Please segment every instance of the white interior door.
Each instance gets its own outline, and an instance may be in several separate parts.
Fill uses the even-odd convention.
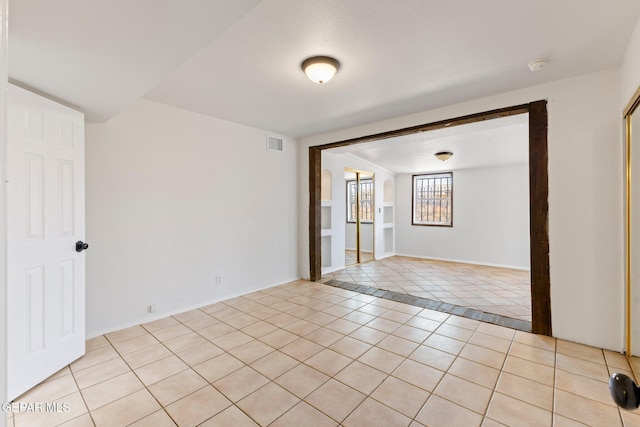
[[[10,84],[7,96],[7,167],[8,313],[8,398],[12,400],[82,355],[85,350],[85,265],[84,252],[76,252],[76,242],[84,239],[84,114]]]

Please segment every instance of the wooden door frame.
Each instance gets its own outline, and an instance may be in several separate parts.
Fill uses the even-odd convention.
[[[454,126],[525,113],[529,113],[529,188],[531,287],[532,311],[532,332],[552,336],[550,293],[549,247],[548,224],[548,148],[547,141],[548,129],[547,100],[539,100],[525,104],[493,110],[385,132],[332,143],[309,147],[309,241],[310,279],[317,282],[321,277],[321,154],[323,150],[434,130]]]

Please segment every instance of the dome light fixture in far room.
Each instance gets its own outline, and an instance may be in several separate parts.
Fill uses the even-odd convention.
[[[334,58],[326,56],[314,56],[306,59],[301,63],[301,67],[309,79],[316,83],[321,84],[325,83],[333,78],[333,77],[339,69],[340,65],[339,61]]]
[[[449,159],[453,154],[452,152],[446,151],[441,151],[443,152],[438,152],[434,154],[435,157],[442,161],[445,161]]]

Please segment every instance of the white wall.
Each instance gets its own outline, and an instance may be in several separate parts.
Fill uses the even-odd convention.
[[[0,0],[0,177],[2,177],[0,184],[0,243],[0,287],[0,327],[0,403],[6,402],[7,394],[7,312],[7,303],[6,296],[7,292],[6,281],[6,221],[5,188],[4,179],[6,172],[6,101],[7,73],[7,21],[8,1]],[[0,427],[6,426],[7,422],[6,414],[0,411]]]
[[[633,33],[626,51],[621,68],[621,109],[624,109],[631,99],[633,95],[640,86],[640,20],[639,20]]]
[[[309,278],[308,241],[308,147],[465,115],[542,99],[548,100],[549,130],[549,226],[552,324],[554,336],[609,349],[620,350],[623,346],[623,289],[622,134],[620,99],[620,69],[609,69],[595,73],[506,93],[336,132],[302,139],[299,145],[299,247],[300,275]]]
[[[284,137],[285,152],[266,151],[266,131],[244,126],[141,99],[105,124],[89,124],[86,129],[87,239],[91,249],[87,253],[87,334],[92,336],[233,296],[297,279],[296,146],[293,140]],[[223,276],[223,285],[215,286],[215,275]],[[158,312],[152,315],[145,310],[154,303]]]
[[[396,254],[526,269],[530,267],[529,250],[529,218],[528,163],[495,167],[457,170],[453,170],[453,227],[415,226],[411,224],[412,212],[412,175],[404,174],[396,176]]]

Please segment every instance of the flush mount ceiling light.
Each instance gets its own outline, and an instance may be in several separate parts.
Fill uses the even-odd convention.
[[[322,84],[332,79],[340,67],[339,61],[334,58],[326,56],[316,56],[305,59],[301,64],[301,67],[309,79],[316,83]]]
[[[533,61],[527,65],[532,72],[538,71],[546,67],[550,61],[548,58],[543,58]]]
[[[449,159],[453,154],[452,152],[444,151],[443,152],[439,152],[435,153],[435,157],[442,161],[445,161]]]

